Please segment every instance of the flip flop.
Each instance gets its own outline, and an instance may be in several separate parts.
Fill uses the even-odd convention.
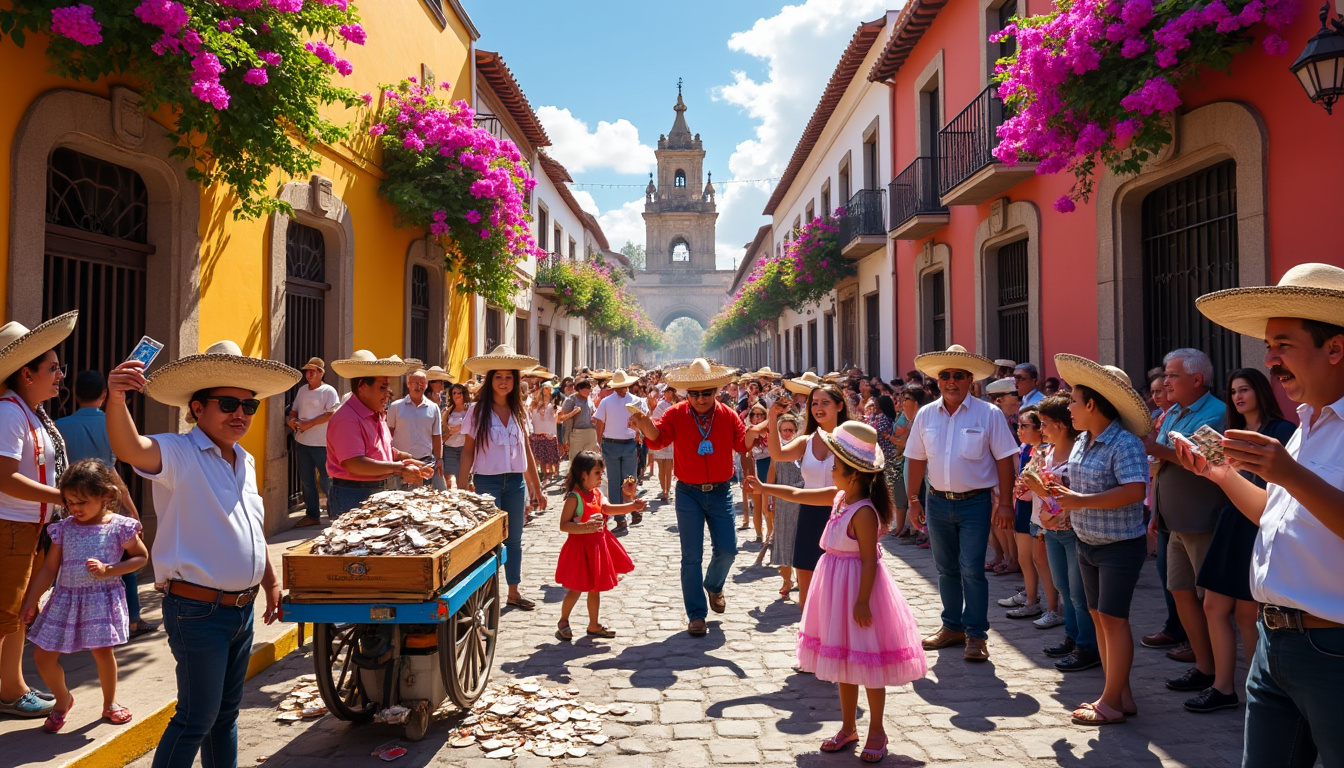
[[[1088,703],[1074,710],[1071,719],[1074,724],[1093,726],[1100,726],[1124,723],[1128,719],[1123,712],[1117,717],[1108,717],[1093,703]]]
[[[599,629],[595,631],[591,629],[586,630],[586,635],[588,636],[599,637],[608,639],[615,638],[618,634],[614,631],[610,630],[603,626],[599,625]]]
[[[857,731],[848,733],[841,731],[834,736],[822,742],[820,749],[823,752],[832,753],[840,751],[850,744],[859,741]]]
[[[565,641],[572,641],[573,637],[572,628],[568,625],[557,629],[555,636],[558,640]]]
[[[106,710],[102,713],[102,717],[106,719],[114,725],[122,725],[131,721],[132,717],[131,711],[126,707],[119,705],[114,705],[113,707]]]
[[[865,747],[860,754],[861,761],[868,763],[876,763],[881,761],[886,757],[888,740],[884,737],[881,747],[877,749],[870,749]]]
[[[73,697],[71,697],[70,707],[63,711],[55,709],[52,710],[44,722],[43,726],[43,730],[49,733],[56,733],[63,727],[66,722],[67,717],[74,704]]]
[[[506,605],[512,606],[524,611],[530,611],[534,610],[536,606],[535,602],[521,596],[515,599],[511,598],[506,600]]]

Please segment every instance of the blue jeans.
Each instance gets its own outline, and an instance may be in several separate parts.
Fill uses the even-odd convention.
[[[967,500],[951,501],[929,492],[926,519],[930,542],[939,576],[938,583],[943,610],[941,617],[943,626],[952,631],[963,632],[972,637],[986,639],[988,628],[988,585],[983,566],[990,533],[992,496],[989,492]]]
[[[637,476],[637,448],[635,442],[615,443],[605,439],[601,445],[601,452],[606,465],[606,471],[608,482],[607,496],[610,504],[624,504],[620,487],[625,477]],[[618,523],[626,520],[624,515],[614,516]]]
[[[679,481],[676,487],[675,504],[681,551],[680,576],[683,598],[688,618],[693,621],[707,618],[708,604],[705,591],[722,592],[737,550],[732,497],[730,487],[726,482],[707,494],[698,487]],[[709,567],[701,574],[704,551],[704,528],[708,526],[712,551]]]
[[[327,458],[325,446],[309,446],[295,442],[293,446],[296,456],[297,469],[303,488],[303,497],[307,516],[315,520],[320,518],[319,486],[323,494],[327,495],[330,507],[330,481],[326,468]]]
[[[125,574],[121,577],[125,590],[129,621],[137,623],[141,621],[141,607],[138,595],[138,573],[133,571]],[[123,552],[122,561],[128,559],[129,555]]]
[[[374,494],[384,489],[380,487],[352,487],[335,483],[330,486],[328,494],[328,518],[334,520],[343,514],[356,508]]]
[[[177,699],[176,710],[162,735],[153,760],[153,768],[191,768],[199,751],[203,768],[234,768],[237,764],[237,720],[253,642],[253,606],[227,607],[165,594],[162,603],[162,612],[169,645],[176,662]]]
[[[1178,641],[1183,642],[1186,638],[1186,634],[1181,622],[1172,593],[1167,588],[1167,553],[1170,536],[1170,531],[1159,530],[1158,535],[1156,566],[1158,570],[1167,612],[1167,617],[1161,631]]]
[[[1045,546],[1052,579],[1059,594],[1064,616],[1066,636],[1074,641],[1080,647],[1087,649],[1096,649],[1095,628],[1088,608],[1077,557],[1077,535],[1071,530],[1047,530],[1045,532]]]
[[[1259,622],[1259,640],[1246,685],[1246,712],[1242,768],[1311,768],[1318,756],[1327,768],[1344,767],[1344,728],[1340,727],[1339,693],[1344,689],[1344,628],[1309,629],[1302,633],[1286,630],[1269,631]]]
[[[508,533],[505,543],[507,557],[505,565],[507,585],[518,585],[521,580],[521,539],[526,518],[527,493],[522,473],[507,473],[496,475],[474,475],[474,485],[476,493],[493,495],[497,507],[508,514]]]

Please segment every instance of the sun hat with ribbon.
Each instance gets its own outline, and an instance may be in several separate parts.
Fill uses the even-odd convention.
[[[404,360],[395,354],[385,358],[377,358],[370,350],[362,349],[354,352],[350,358],[332,361],[331,368],[340,377],[350,379],[369,377],[395,377],[404,375],[420,368],[420,362]]]
[[[810,394],[811,391],[824,383],[822,379],[814,372],[809,371],[796,378],[784,380],[783,385],[787,390],[796,394],[801,394],[805,395]]]
[[[1118,367],[1100,364],[1078,355],[1059,353],[1054,358],[1060,377],[1073,386],[1085,386],[1110,402],[1118,412],[1122,426],[1128,431],[1141,437],[1148,435],[1152,430],[1152,417],[1142,398],[1134,389],[1128,375]]]
[[[525,371],[539,366],[539,360],[530,356],[518,354],[513,346],[501,344],[489,353],[468,359],[464,365],[470,373],[483,375],[490,371],[496,370],[503,371]]]
[[[54,348],[66,339],[74,329],[78,316],[78,310],[73,310],[46,321],[30,330],[17,321],[11,321],[0,327],[0,381],[4,381],[25,365]]]
[[[1344,325],[1344,268],[1322,263],[1302,263],[1289,268],[1275,286],[1262,286],[1226,289],[1199,297],[1196,301],[1197,309],[1212,322],[1238,333],[1260,339],[1264,339],[1267,321],[1275,317],[1306,319],[1337,325]]]
[[[628,374],[622,369],[618,369],[614,374],[612,379],[606,385],[613,389],[627,388],[637,383],[639,379]]]
[[[424,370],[429,381],[434,381],[455,382],[455,377],[440,366],[436,365]]]
[[[233,387],[251,391],[258,400],[286,392],[303,378],[300,372],[282,363],[243,355],[239,346],[231,340],[222,340],[212,345],[202,354],[185,356],[160,368],[148,377],[143,391],[146,396],[168,405],[187,408],[192,394],[203,389]]]
[[[985,393],[992,396],[997,395],[1014,394],[1017,392],[1015,379],[1009,378],[1002,378],[994,381],[985,387]]]
[[[997,367],[993,361],[980,355],[969,353],[963,346],[954,344],[945,351],[925,353],[914,357],[915,368],[925,375],[935,379],[942,370],[968,370],[976,381],[995,375]]]
[[[821,438],[834,455],[849,466],[862,472],[873,473],[881,472],[885,465],[885,458],[878,442],[878,433],[873,427],[865,423],[851,420],[840,424],[834,432],[819,431]]]
[[[690,365],[669,369],[664,377],[668,385],[680,391],[711,389],[721,387],[733,380],[734,376],[732,369],[726,366],[711,364],[706,358],[696,358]]]
[[[311,357],[307,363],[300,370],[305,370],[314,369],[320,372],[325,372],[325,363],[320,357]]]

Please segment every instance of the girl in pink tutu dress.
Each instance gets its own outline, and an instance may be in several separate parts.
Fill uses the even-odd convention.
[[[903,685],[926,675],[927,665],[915,619],[887,569],[880,564],[878,541],[893,517],[890,495],[882,474],[884,459],[874,428],[854,420],[839,425],[833,433],[819,433],[837,459],[832,470],[833,488],[801,489],[744,481],[744,492],[759,492],[803,504],[832,503],[832,512],[821,539],[823,553],[811,582],[810,598],[804,608],[797,648],[800,669],[839,684],[843,723],[839,732],[820,746],[823,752],[837,752],[859,739],[856,718],[859,686],[865,687],[871,720],[867,739],[860,756],[864,762],[878,762],[886,756],[887,738],[883,723],[885,687]]]
[[[103,718],[118,725],[131,721],[131,712],[115,702],[117,667],[112,648],[128,640],[129,616],[122,576],[146,565],[149,553],[140,537],[141,523],[118,513],[122,486],[114,472],[96,458],[78,461],[63,472],[57,484],[70,516],[48,526],[52,546],[40,570],[32,577],[19,616],[32,625],[27,638],[35,647],[34,660],[41,676],[56,698],[55,706],[42,727],[53,734],[62,728],[73,703],[60,662],[60,655],[90,650],[94,658],[103,695]],[[38,600],[54,581],[56,587],[39,616]],[[130,557],[120,560],[124,551]]]

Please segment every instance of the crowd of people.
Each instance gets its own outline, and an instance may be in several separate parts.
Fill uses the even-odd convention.
[[[73,312],[29,329],[12,322],[0,332],[0,714],[43,718],[46,731],[61,731],[75,703],[59,666],[62,654],[90,651],[98,665],[104,719],[122,725],[133,717],[116,699],[115,646],[159,628],[140,618],[133,575],[148,560],[135,505],[114,467],[119,460],[152,484],[158,523],[152,558],[169,646],[178,662],[178,706],[155,755],[155,767],[189,765],[203,748],[218,765],[236,759],[237,716],[252,638],[252,599],[263,597],[267,623],[277,618],[280,586],[266,552],[254,461],[238,443],[264,399],[286,392],[307,527],[339,516],[387,487],[453,486],[490,494],[507,514],[506,604],[527,612],[537,607],[522,591],[523,530],[547,505],[547,486],[563,484],[558,529],[565,537],[554,580],[566,589],[555,637],[572,640],[571,613],[586,594],[588,636],[615,638],[600,621],[601,596],[639,563],[618,538],[650,509],[637,486],[656,474],[659,501],[674,504],[681,549],[680,582],[689,636],[708,635],[708,614],[727,611],[726,583],[742,532],[759,547],[755,563],[779,569],[781,598],[799,605],[798,670],[838,684],[843,726],[820,749],[835,752],[858,740],[858,687],[866,688],[871,723],[859,757],[873,763],[885,756],[884,690],[925,676],[928,654],[956,647],[969,663],[989,660],[991,575],[1021,575],[1022,586],[997,598],[1006,618],[1064,631],[1040,651],[1062,674],[1100,668],[1097,696],[1072,710],[1072,722],[1089,727],[1125,723],[1151,693],[1130,687],[1136,637],[1129,618],[1138,579],[1155,553],[1167,620],[1138,640],[1187,666],[1164,683],[1197,715],[1238,707],[1238,645],[1247,662],[1244,766],[1344,766],[1344,742],[1332,696],[1344,687],[1344,590],[1334,568],[1344,557],[1344,269],[1304,263],[1274,286],[1234,289],[1200,297],[1198,307],[1213,323],[1266,342],[1265,367],[1217,371],[1201,349],[1174,349],[1136,387],[1124,371],[1073,354],[1055,354],[1051,379],[1035,363],[988,359],[957,346],[917,356],[905,379],[886,382],[852,369],[828,374],[733,370],[704,359],[669,370],[580,371],[562,378],[505,345],[466,361],[466,382],[437,367],[361,350],[330,367],[350,384],[344,400],[325,380],[327,365],[315,357],[300,370],[245,355],[230,341],[146,373],[139,361],[75,377],[75,412],[54,422],[45,409],[66,378],[56,350],[78,322]],[[880,559],[883,538],[932,551],[942,609],[938,628],[920,628]],[[127,404],[135,391],[182,410],[194,427],[186,434],[140,435]],[[28,687],[20,669],[25,638],[50,693]]]

